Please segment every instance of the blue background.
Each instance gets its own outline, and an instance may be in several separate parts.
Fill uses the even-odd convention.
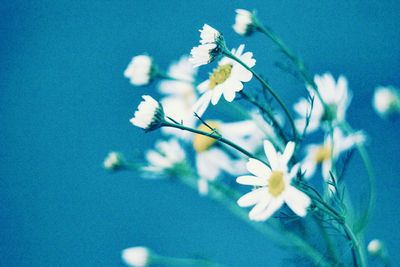
[[[133,88],[122,74],[132,56],[148,51],[164,69],[198,42],[198,29],[206,22],[223,32],[229,47],[235,47],[244,41],[257,59],[256,69],[266,75],[286,101],[292,103],[302,94],[301,85],[275,68],[272,63],[284,59],[262,35],[247,40],[238,36],[231,30],[235,8],[257,9],[262,20],[272,27],[307,63],[313,73],[331,72],[335,75],[347,75],[354,98],[347,117],[356,129],[365,129],[369,135],[369,149],[377,174],[378,203],[367,233],[367,240],[377,237],[386,241],[393,261],[399,262],[399,172],[399,122],[382,121],[373,111],[370,104],[374,87],[379,84],[400,86],[399,17],[400,5],[397,1],[252,1],[91,1],[3,1],[0,7],[0,122],[0,266],[122,266],[120,251],[128,246],[146,245],[165,255],[179,256],[202,255],[230,266],[278,266],[289,254],[275,247],[243,222],[239,221],[223,208],[180,184],[140,179],[137,174],[126,172],[110,175],[102,169],[102,160],[110,150],[120,150],[130,158],[138,157],[143,150],[151,147],[159,133],[144,134],[129,123],[141,94],[155,94],[155,88]],[[357,156],[347,178],[351,188],[361,200],[366,189],[364,172]]]

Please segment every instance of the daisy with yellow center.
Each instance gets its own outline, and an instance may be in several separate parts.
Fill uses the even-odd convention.
[[[194,134],[192,140],[193,148],[196,154],[195,158],[197,171],[201,179],[199,186],[200,192],[206,192],[205,188],[208,181],[213,181],[222,173],[226,173],[237,176],[246,173],[245,160],[236,151],[224,146],[218,146],[218,141],[214,138],[202,135]],[[217,136],[220,135],[229,140],[242,147],[248,151],[253,152],[259,148],[256,144],[260,144],[263,136],[255,123],[250,120],[228,123],[224,123],[220,121],[211,120],[207,120],[206,125],[202,124],[197,129]]]
[[[296,175],[300,165],[296,164],[289,172],[288,163],[293,154],[295,146],[294,142],[288,142],[283,154],[277,152],[271,142],[264,140],[264,150],[271,167],[270,167],[258,160],[250,158],[246,166],[248,170],[252,175],[241,176],[237,178],[237,182],[244,185],[249,185],[255,187],[255,189],[241,197],[237,202],[239,206],[244,207],[254,206],[249,213],[249,219],[256,221],[264,221],[271,217],[285,202],[295,214],[302,217],[306,216],[307,209],[311,202],[310,197],[290,184]]]
[[[201,83],[198,87],[199,92],[202,94],[194,106],[194,111],[201,116],[207,108],[210,102],[214,105],[218,103],[222,95],[223,95],[226,101],[231,102],[234,100],[236,93],[243,89],[243,82],[247,82],[251,80],[253,76],[251,72],[235,61],[229,58],[225,57],[219,61],[218,65],[209,76],[209,79]],[[252,58],[253,54],[250,52],[243,53],[244,45],[240,45],[237,50],[233,49],[232,54],[246,64],[250,68],[254,66],[256,61]]]
[[[302,169],[305,178],[311,178],[315,172],[316,168],[321,165],[322,171],[323,178],[327,181],[329,180],[330,176],[329,172],[332,171],[332,165],[339,157],[342,153],[365,141],[365,135],[361,132],[357,132],[351,135],[345,136],[340,129],[336,128],[333,133],[333,138],[327,135],[323,144],[319,144],[317,145],[313,144],[307,146],[306,150],[307,154],[305,158],[302,163]]]

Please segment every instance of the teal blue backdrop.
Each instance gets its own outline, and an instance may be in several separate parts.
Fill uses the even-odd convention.
[[[329,72],[347,75],[354,98],[347,117],[355,128],[365,130],[369,136],[368,147],[376,168],[378,202],[366,235],[368,240],[377,237],[386,241],[393,262],[400,262],[399,225],[400,122],[382,121],[371,109],[371,96],[376,85],[394,85],[400,87],[400,38],[399,1],[187,1],[53,1],[2,1],[0,8],[0,211],[0,266],[122,266],[120,251],[129,246],[146,245],[163,254],[175,256],[203,255],[229,266],[280,266],[291,255],[272,244],[220,206],[177,183],[143,180],[136,173],[123,172],[111,175],[102,169],[103,158],[111,150],[118,150],[133,158],[152,145],[159,133],[146,134],[128,123],[143,93],[155,94],[155,87],[133,88],[122,74],[132,56],[146,52],[152,55],[162,67],[186,53],[198,42],[198,29],[206,22],[223,32],[231,48],[245,42],[257,59],[257,69],[264,73],[286,101],[293,103],[301,94],[300,85],[275,68],[273,63],[284,59],[262,36],[244,40],[231,30],[235,8],[257,9],[261,18],[268,24],[303,58],[313,73]],[[355,158],[347,177],[350,189],[356,193],[356,201],[362,201],[367,187],[359,159]]]

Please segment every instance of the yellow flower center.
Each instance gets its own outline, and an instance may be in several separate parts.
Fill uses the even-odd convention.
[[[283,177],[283,172],[279,171],[272,171],[271,175],[268,181],[268,189],[270,193],[273,197],[277,197],[278,196],[284,191],[285,187],[285,185]]]
[[[209,89],[214,89],[217,85],[221,84],[226,81],[229,77],[230,76],[233,65],[231,64],[223,64],[225,65],[221,65],[214,69],[212,74],[210,75],[209,82]]]
[[[193,139],[193,148],[194,148],[196,152],[202,152],[207,150],[216,143],[217,140],[213,138],[206,136],[198,134],[196,134]],[[209,133],[210,133],[214,132],[207,126],[203,124],[196,129]],[[206,121],[206,122],[210,127],[215,129],[218,130],[219,126],[218,122],[212,121]]]
[[[331,157],[331,150],[330,146],[324,145],[325,146],[320,146],[317,150],[314,156],[314,159],[316,163],[321,163],[325,161],[330,159]]]

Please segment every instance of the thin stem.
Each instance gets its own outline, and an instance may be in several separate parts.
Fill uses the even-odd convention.
[[[317,85],[315,83],[308,73],[308,72],[303,61],[292,52],[288,47],[269,27],[265,26],[256,19],[255,21],[255,25],[257,30],[264,34],[276,44],[284,55],[286,55],[289,59],[297,68],[304,82],[314,90],[316,94],[319,99],[323,104],[324,106],[324,101],[323,101],[321,96],[319,93]]]
[[[208,196],[224,205],[230,211],[236,216],[251,226],[260,233],[271,239],[283,247],[287,247],[291,244],[304,253],[316,266],[325,267],[331,266],[323,260],[323,255],[318,251],[307,243],[304,239],[296,234],[283,229],[277,225],[272,223],[265,223],[255,222],[248,219],[248,215],[245,209],[239,207],[235,202],[241,196],[238,192],[221,184],[213,183],[209,183]],[[186,184],[193,189],[197,190],[196,176],[191,175],[180,179]]]
[[[196,258],[181,258],[162,256],[158,255],[153,257],[155,259],[151,259],[157,264],[161,264],[167,266],[195,266],[214,267],[222,267],[222,265],[216,263],[206,259]]]
[[[375,186],[375,176],[370,158],[363,144],[364,143],[357,143],[356,146],[364,165],[367,172],[369,186],[368,199],[368,205],[366,209],[360,219],[360,222],[356,226],[356,231],[359,232],[363,230],[367,224],[373,210],[375,206],[376,197]],[[343,127],[345,131],[349,134],[353,134],[354,130],[347,123],[343,123]]]
[[[260,159],[248,151],[232,142],[226,139],[221,136],[214,133],[210,133],[196,129],[192,128],[179,124],[174,123],[170,123],[166,121],[165,120],[162,124],[163,127],[171,127],[192,132],[198,134],[206,136],[214,139],[231,147],[237,150],[248,157],[251,158],[257,159],[265,164],[269,167],[271,166],[263,160],[261,159]]]
[[[283,130],[277,121],[275,117],[270,110],[266,108],[261,104],[253,97],[249,95],[242,90],[240,93],[243,97],[246,100],[254,105],[258,108],[264,113],[267,114],[268,117],[271,121],[275,129],[277,129],[279,136],[281,137],[285,144],[288,142],[288,141],[283,131]]]
[[[313,216],[313,217],[315,221],[319,228],[323,238],[325,241],[327,246],[327,250],[329,254],[332,261],[338,263],[339,261],[334,245],[331,238],[329,234],[324,226],[322,221],[314,215]]]
[[[294,140],[297,140],[297,131],[295,126],[294,121],[287,107],[275,92],[271,86],[259,75],[251,68],[238,58],[229,51],[225,49],[222,51],[225,56],[234,60],[237,62],[253,74],[256,78],[269,92],[275,99],[282,108],[288,119],[291,125],[293,132],[293,136]]]

